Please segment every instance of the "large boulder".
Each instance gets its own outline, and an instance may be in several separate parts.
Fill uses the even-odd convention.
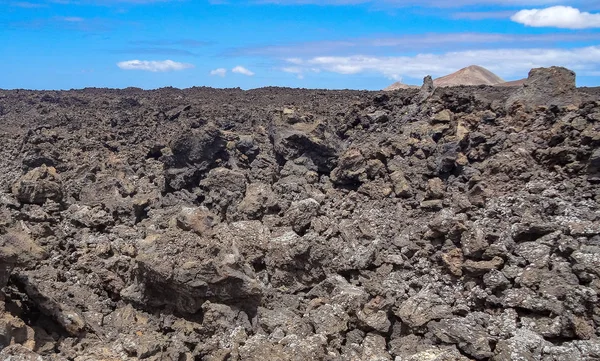
[[[438,295],[433,291],[431,287],[426,287],[418,293],[406,300],[395,313],[402,321],[410,327],[419,327],[425,325],[430,321],[447,317],[451,315],[451,307]]]
[[[151,305],[155,307],[170,305],[180,312],[193,314],[199,311],[206,300],[223,303],[242,302],[247,299],[260,297],[262,290],[261,284],[256,278],[253,270],[245,261],[234,243],[224,243],[217,240],[202,238],[193,233],[173,231],[165,234],[151,235],[141,242],[136,259],[137,269],[135,276],[136,282],[121,293],[123,297],[137,303]]]
[[[20,202],[28,204],[44,204],[47,200],[60,201],[63,196],[61,183],[61,179],[54,167],[49,167],[42,165],[41,167],[35,168],[28,172],[12,185],[12,192]]]
[[[568,69],[561,67],[551,67],[549,68],[536,68],[531,70],[528,77],[523,86],[516,91],[507,101],[507,108],[510,108],[517,103],[527,107],[546,106],[554,105],[563,106],[578,102],[573,93],[576,88],[576,76],[574,72]]]
[[[319,171],[326,173],[334,169],[340,146],[338,139],[325,123],[318,121],[311,123],[300,123],[292,125],[279,125],[273,126],[270,132],[270,137],[273,143],[275,152],[277,156],[286,160],[293,160],[303,156],[311,160],[317,167]]]
[[[161,150],[163,155],[159,159],[164,163],[165,169],[165,176],[167,183],[172,189],[177,190],[192,186],[196,186],[202,173],[207,171],[215,166],[218,160],[226,157],[226,142],[220,130],[212,125],[208,125],[199,129],[186,130],[174,138],[171,143],[169,148],[165,148]]]

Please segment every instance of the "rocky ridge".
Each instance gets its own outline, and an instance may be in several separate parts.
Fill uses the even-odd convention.
[[[600,360],[600,306],[600,89],[575,89],[574,74],[564,68],[534,69],[523,88],[469,87],[435,88],[430,77],[421,89],[389,92],[330,91],[266,88],[249,91],[196,88],[182,90],[167,88],[154,91],[91,89],[64,92],[0,91],[0,131],[3,141],[0,180],[0,338],[0,360],[359,360],[363,361],[538,360]]]

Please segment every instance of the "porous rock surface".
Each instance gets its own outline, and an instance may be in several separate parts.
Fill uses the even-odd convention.
[[[331,91],[266,88],[250,91],[197,88],[182,90],[169,88],[152,91],[92,89],[58,92],[0,91],[0,167],[0,358],[4,360],[253,360],[428,361],[475,360],[599,360],[600,292],[600,90],[575,88],[569,75],[553,68],[533,71],[536,82],[526,88],[460,87],[387,92]],[[553,94],[554,102],[536,103],[545,94]]]

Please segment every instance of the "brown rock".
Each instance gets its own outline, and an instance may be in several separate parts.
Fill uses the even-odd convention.
[[[331,173],[331,179],[334,183],[341,184],[348,184],[365,181],[366,179],[366,161],[359,149],[350,149],[343,154],[339,161],[339,165]]]
[[[463,253],[460,249],[456,248],[442,255],[442,259],[445,265],[452,274],[459,277],[463,275],[462,269],[464,257],[463,259]]]
[[[439,178],[433,178],[429,180],[428,179],[427,188],[427,197],[430,199],[440,199],[444,197],[445,190],[445,186],[443,181]]]
[[[62,197],[61,179],[54,167],[49,167],[42,165],[43,166],[31,170],[18,180],[12,187],[12,192],[18,200],[24,203],[38,204],[42,204],[49,199],[56,201],[60,201]]]
[[[431,122],[432,124],[441,123],[447,123],[451,122],[453,118],[453,113],[449,110],[445,109],[434,115]]]
[[[504,264],[504,260],[499,257],[495,257],[489,261],[478,261],[478,262],[470,260],[465,261],[463,265],[464,270],[469,273],[482,274],[494,269],[498,269],[500,267]]]
[[[399,197],[404,198],[408,198],[412,196],[412,188],[410,184],[402,171],[395,171],[390,175],[390,179],[392,183],[395,194]]]
[[[572,316],[570,319],[571,325],[575,334],[579,339],[584,340],[589,340],[595,337],[596,332],[592,324],[584,319],[580,317],[576,316]]]
[[[181,211],[176,218],[177,226],[183,230],[188,231],[192,231],[199,235],[203,235],[208,236],[212,234],[212,230],[215,224],[218,223],[218,217],[204,207],[197,208],[193,207],[182,207]]]

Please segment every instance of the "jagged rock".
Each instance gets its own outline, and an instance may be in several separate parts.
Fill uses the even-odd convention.
[[[388,317],[386,310],[384,310],[385,306],[385,301],[380,297],[376,297],[364,306],[363,309],[358,311],[357,316],[360,321],[365,325],[370,328],[374,329],[379,332],[384,334],[388,332],[391,326],[391,323]]]
[[[440,200],[429,200],[421,202],[420,207],[426,210],[433,211],[438,211],[442,209],[443,207],[443,202]]]
[[[457,344],[464,352],[478,360],[485,359],[491,357],[493,353],[490,345],[493,340],[482,325],[478,324],[471,319],[467,318],[453,318],[429,323],[428,328],[435,336],[443,342],[453,344]]]
[[[241,360],[256,361],[272,360],[293,361],[316,360],[324,359],[326,354],[325,347],[327,343],[327,338],[323,335],[316,335],[306,338],[300,338],[294,335],[287,336],[276,343],[271,342],[263,335],[257,335],[248,339],[239,350],[239,355]]]
[[[342,306],[338,305],[325,304],[309,312],[309,316],[316,333],[318,334],[331,335],[346,331],[348,328],[349,317]]]
[[[81,336],[86,329],[88,325],[82,313],[76,306],[66,303],[63,294],[53,295],[54,287],[47,281],[56,276],[56,270],[46,267],[42,269],[41,277],[37,277],[26,274],[22,274],[16,275],[19,284],[21,284],[28,297],[41,312],[55,320],[70,336]]]
[[[430,348],[430,349],[423,351],[407,357],[397,357],[395,361],[468,361],[469,359],[462,355],[461,355],[459,351],[455,349],[443,348]]]
[[[456,248],[442,255],[442,259],[444,263],[450,272],[454,275],[458,277],[462,276],[463,272],[462,271],[463,263],[464,259],[462,251],[460,249]]]
[[[271,334],[279,330],[283,331],[284,336],[292,334],[302,337],[309,337],[312,333],[312,327],[309,322],[293,312],[292,310],[288,309],[269,310],[263,308],[259,308],[259,317],[258,321],[260,326],[267,332]]]
[[[357,309],[366,303],[368,299],[368,295],[365,290],[349,283],[344,277],[338,275],[334,275],[329,277],[314,287],[308,294],[310,296],[326,299],[330,299],[332,303],[342,306],[345,310],[349,311]]]
[[[0,359],[8,361],[44,361],[43,357],[28,349],[20,345],[13,345],[6,347],[0,351]]]
[[[192,164],[205,169],[214,162],[219,153],[225,149],[226,143],[223,138],[222,132],[213,125],[209,125],[198,129],[182,132],[173,139],[170,146],[172,156],[163,158],[163,162],[168,166],[173,167],[180,167]]]
[[[551,67],[549,68],[536,68],[531,70],[522,88],[516,91],[507,101],[507,109],[517,102],[532,107],[543,105],[547,106],[554,105],[564,106],[579,100],[570,98],[576,89],[575,73],[568,69],[561,67]]]
[[[199,179],[199,173],[206,171],[215,165],[225,151],[226,147],[226,142],[221,131],[213,125],[209,125],[201,128],[182,132],[174,137],[171,142],[170,147],[162,149],[162,157],[158,158],[164,163],[165,169],[165,177],[167,182],[172,189],[177,190],[196,185]]]
[[[175,219],[178,227],[185,231],[192,231],[201,236],[208,236],[212,234],[213,227],[218,223],[218,218],[205,207],[182,207],[180,212]]]
[[[367,164],[361,152],[356,149],[350,149],[343,154],[339,161],[338,167],[333,170],[331,174],[331,180],[336,183],[341,184],[353,184],[366,181],[366,168]]]
[[[489,246],[488,242],[485,237],[484,230],[478,227],[475,227],[469,231],[462,234],[461,241],[461,247],[463,254],[469,257],[477,257],[481,255]]]
[[[386,348],[386,341],[384,337],[380,335],[376,334],[370,333],[365,338],[362,345],[362,354],[359,361],[392,361],[391,355],[387,352]]]
[[[504,292],[504,296],[501,303],[506,307],[515,308],[520,308],[538,312],[552,312],[556,314],[562,313],[564,309],[563,305],[559,300],[547,299],[538,295],[530,289],[522,287],[524,288],[509,289]]]
[[[380,123],[389,121],[389,116],[387,112],[382,110],[379,110],[374,112],[367,115],[367,116],[372,122],[376,122]]]
[[[235,209],[238,204],[242,201],[246,188],[247,181],[245,175],[240,172],[221,167],[217,168],[211,169],[207,177],[200,182],[200,186],[207,190],[207,196],[204,202],[219,213],[223,215],[224,213],[231,212],[230,209]]]
[[[277,199],[270,185],[262,183],[252,183],[247,185],[245,196],[238,206],[238,211],[244,214],[250,219],[260,219],[264,214],[277,208]]]
[[[48,167],[42,164],[42,166],[31,170],[19,179],[12,187],[12,192],[19,201],[23,203],[38,204],[43,204],[46,200],[60,201],[63,196],[61,182],[61,178],[54,167]]]
[[[412,189],[410,184],[402,171],[395,171],[390,175],[390,179],[392,183],[393,187],[395,193],[397,197],[407,198],[411,197],[412,193]]]
[[[271,235],[270,229],[259,221],[240,221],[231,223],[221,223],[213,230],[214,236],[223,244],[232,244],[236,246],[245,260],[252,265],[259,266],[264,262],[265,254],[269,247],[269,242]]]
[[[428,181],[427,186],[427,197],[430,199],[439,199],[443,198],[445,190],[445,186],[442,180],[438,178],[433,178]]]
[[[441,123],[448,123],[452,121],[453,116],[452,112],[446,109],[438,113],[433,116],[432,120],[432,124]]]
[[[430,321],[447,317],[451,314],[451,307],[429,287],[426,287],[414,296],[405,301],[395,313],[404,323],[411,327],[418,327],[424,325]]]
[[[528,241],[535,240],[543,236],[551,233],[557,230],[557,225],[546,223],[538,223],[534,224],[526,223],[518,223],[513,225],[511,230],[513,238],[518,242],[523,241]]]
[[[495,355],[490,359],[494,361],[511,361],[517,359],[529,361],[540,360],[543,349],[550,344],[540,336],[532,331],[522,329],[517,331],[513,338],[499,341],[496,347]]]
[[[140,247],[136,259],[137,266],[136,283],[121,292],[123,297],[137,303],[146,303],[157,306],[169,305],[184,313],[196,313],[205,301],[210,299],[224,302],[261,296],[262,287],[250,266],[246,264],[238,249],[231,245],[227,248],[222,244],[190,234],[173,233],[147,238]]]
[[[284,217],[289,225],[291,225],[292,229],[296,232],[302,234],[309,227],[313,217],[316,215],[321,205],[315,199],[309,198],[304,200],[296,202],[293,202],[286,212]]]
[[[87,206],[72,205],[68,210],[72,222],[76,223],[88,228],[97,229],[104,229],[107,227],[114,225],[114,219],[111,214],[107,212],[99,207],[91,208]]]
[[[427,75],[423,80],[423,83],[421,87],[417,96],[418,102],[420,103],[424,101],[428,98],[434,93],[435,89],[433,80],[431,76]]]
[[[0,236],[0,264],[8,264],[24,266],[30,266],[48,257],[48,252],[36,242],[32,238],[32,237],[24,232],[15,230],[12,230],[7,233]]]
[[[508,287],[511,283],[510,282],[503,273],[497,270],[490,270],[490,272],[486,273],[483,278],[485,285],[492,290],[501,289]]]
[[[326,125],[318,121],[311,123],[300,123],[296,124],[291,127],[274,127],[270,134],[273,141],[275,153],[287,160],[303,157],[311,159],[321,172],[328,173],[334,168],[337,155],[339,149],[338,140],[328,132]]]

